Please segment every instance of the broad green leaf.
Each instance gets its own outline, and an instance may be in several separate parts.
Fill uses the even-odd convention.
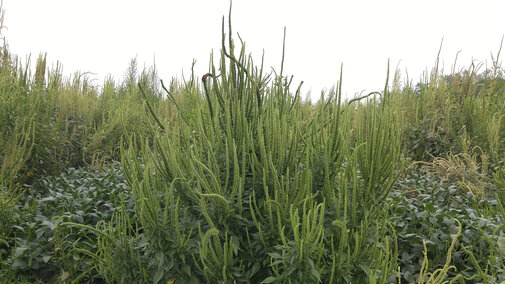
[[[42,259],[44,262],[45,263],[46,263],[50,260],[52,256],[50,255],[46,255],[42,257]]]
[[[273,276],[270,276],[268,277],[264,280],[260,283],[272,283],[276,281],[277,279],[277,278]]]
[[[498,239],[498,246],[503,253],[505,253],[505,236],[500,236]]]
[[[70,275],[68,272],[65,271],[61,274],[60,279],[62,281],[63,281],[67,279]]]

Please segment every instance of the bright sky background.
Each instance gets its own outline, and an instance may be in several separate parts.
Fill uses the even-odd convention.
[[[364,90],[373,91],[382,89],[385,82],[388,58],[393,70],[399,65],[403,79],[407,69],[409,77],[415,83],[419,81],[423,72],[433,67],[441,40],[444,38],[441,57],[445,72],[450,73],[456,54],[460,50],[457,68],[468,67],[473,59],[491,66],[491,53],[496,56],[502,37],[505,33],[505,1],[494,0],[466,1],[441,0],[433,1],[385,0],[381,1],[265,0],[246,1],[234,0],[233,5],[232,20],[234,32],[239,32],[253,58],[260,64],[262,51],[265,50],[265,65],[280,70],[283,30],[287,28],[286,45],[285,74],[294,75],[293,90],[304,80],[303,95],[311,91],[312,98],[317,99],[323,88],[331,88],[339,79],[340,63],[344,63],[343,84],[344,94],[350,97]],[[97,84],[102,84],[106,75],[110,74],[116,79],[122,79],[132,58],[137,57],[140,67],[156,64],[160,77],[168,81],[173,77],[181,78],[182,73],[189,76],[193,58],[197,60],[195,70],[200,76],[207,72],[211,49],[218,55],[221,42],[221,17],[228,14],[229,2],[225,0],[157,0],[3,0],[3,7],[6,11],[4,24],[8,27],[4,31],[10,50],[24,59],[31,53],[33,63],[40,52],[48,52],[48,67],[60,61],[67,76],[76,71],[92,72]]]

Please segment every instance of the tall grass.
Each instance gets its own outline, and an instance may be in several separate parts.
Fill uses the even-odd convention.
[[[442,156],[454,147],[453,152],[458,153],[469,153],[468,149],[478,146],[490,156],[490,162],[493,167],[498,166],[504,150],[505,129],[502,125],[505,108],[504,98],[505,82],[503,78],[503,71],[499,59],[502,45],[493,59],[492,67],[481,72],[482,64],[472,63],[469,68],[458,71],[453,70],[450,75],[443,75],[443,71],[435,67],[425,82],[421,82],[415,89],[409,86],[403,89],[407,123],[409,130],[406,136],[410,138],[407,144],[413,151],[415,160],[430,160],[429,155]],[[468,143],[460,139],[467,134]]]
[[[156,106],[154,111],[164,121],[178,119],[174,115],[175,108],[161,93],[160,88],[156,85],[157,77],[155,69],[145,70],[140,73],[136,71],[136,61],[132,62],[124,82],[119,84],[109,77],[104,83],[104,87],[100,90],[90,82],[86,74],[77,73],[66,79],[62,78],[61,65],[57,65],[53,70],[46,70],[45,55],[41,55],[37,61],[35,76],[30,74],[30,61],[24,65],[4,47],[1,54],[0,122],[0,170],[3,176],[10,176],[18,182],[32,183],[41,176],[56,174],[68,167],[79,167],[85,165],[99,166],[120,159],[119,145],[123,134],[135,133],[140,136],[150,135],[149,126],[152,122],[152,118],[146,116],[146,101]],[[146,87],[147,97],[140,96],[137,81],[146,82],[152,85]]]

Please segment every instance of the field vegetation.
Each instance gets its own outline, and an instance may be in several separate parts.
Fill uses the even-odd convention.
[[[244,44],[235,42],[231,25],[223,22],[222,45],[217,66],[209,65],[209,74],[193,74],[186,80],[167,83],[159,79],[155,69],[138,70],[134,59],[121,82],[107,77],[100,87],[81,72],[65,78],[59,65],[48,69],[45,55],[39,55],[32,75],[29,61],[24,63],[4,45],[0,53],[0,283],[461,283],[499,283],[505,279],[505,79],[498,52],[488,70],[478,63],[446,75],[437,66],[416,85],[401,82],[400,74],[387,69],[384,88],[352,100],[342,98],[342,79],[316,102],[304,101],[299,87],[280,69],[270,72],[248,54]]]

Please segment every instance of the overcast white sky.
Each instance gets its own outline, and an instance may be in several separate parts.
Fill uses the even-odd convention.
[[[349,98],[362,90],[371,91],[382,89],[385,82],[388,58],[393,69],[399,64],[403,76],[407,68],[409,76],[414,82],[418,82],[423,71],[433,67],[442,37],[444,41],[441,56],[447,74],[451,70],[456,54],[460,49],[457,68],[468,67],[473,59],[491,65],[491,52],[496,56],[505,28],[505,1],[496,0],[464,1],[439,0],[435,1],[388,1],[258,0],[252,1],[234,0],[232,18],[234,32],[239,32],[248,50],[259,65],[264,49],[266,65],[280,70],[283,30],[287,26],[285,74],[294,75],[295,89],[301,79],[305,82],[302,90],[304,94],[312,90],[312,98],[318,98],[322,88],[331,88],[339,78],[340,63],[344,64],[343,91]],[[93,73],[99,85],[108,73],[116,79],[122,78],[132,58],[136,57],[141,66],[156,64],[160,77],[167,81],[182,74],[189,75],[193,58],[197,60],[196,73],[201,74],[207,73],[210,51],[218,53],[221,41],[221,20],[228,12],[229,2],[225,0],[142,0],[4,0],[3,6],[6,11],[4,24],[8,27],[4,32],[11,51],[24,58],[30,53],[34,59],[41,52],[47,52],[49,66],[59,60],[63,65],[64,73],[68,75],[78,70]]]

